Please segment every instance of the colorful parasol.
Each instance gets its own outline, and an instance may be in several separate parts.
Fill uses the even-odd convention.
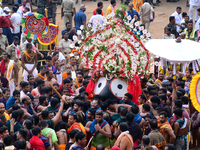
[[[24,34],[26,34],[28,38],[32,38],[36,39],[40,37],[43,37],[48,31],[48,30],[47,26],[49,25],[48,20],[49,19],[44,16],[40,14],[36,13],[29,13],[26,17],[22,18],[22,28],[24,32]]]
[[[51,45],[57,38],[57,34],[58,36],[59,29],[58,25],[50,24],[49,23],[49,27],[51,39]],[[40,44],[45,45],[50,45],[49,39],[49,35],[47,34],[46,33],[43,37],[39,37],[38,40]]]
[[[197,75],[193,77],[190,85],[190,94],[192,103],[195,109],[199,112],[200,112],[200,74],[197,74]]]

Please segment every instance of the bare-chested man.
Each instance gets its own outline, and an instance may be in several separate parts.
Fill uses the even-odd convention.
[[[58,127],[59,125],[59,130],[60,131],[56,132],[56,134],[58,138],[59,150],[65,150],[66,144],[68,141],[67,136],[66,125],[68,125],[64,122],[59,122],[58,125],[59,123]]]
[[[180,150],[187,149],[187,142],[185,140],[185,136],[187,136],[188,135],[189,125],[190,124],[189,120],[182,116],[182,110],[181,108],[177,108],[174,112],[174,113],[177,118],[176,122],[174,124],[174,133],[176,137],[176,140],[174,145],[175,145],[176,150]]]
[[[47,70],[46,66],[41,66],[40,69],[40,73],[35,76],[34,82],[36,82],[40,79],[41,79],[45,80],[46,78],[46,70]]]
[[[103,118],[103,112],[99,110],[97,112],[96,110],[95,116],[95,120],[91,123],[89,127],[90,129],[91,134],[94,135],[95,135],[93,140],[92,141],[91,145],[91,149],[96,149],[96,146],[95,145],[103,144],[107,149],[110,149],[109,138],[113,137],[112,136],[110,128],[110,126],[107,121],[106,122]]]
[[[22,66],[24,70],[23,73],[24,81],[28,82],[27,81],[27,77],[29,74],[33,74],[35,77],[37,73],[36,67],[38,63],[37,56],[37,54],[33,51],[32,46],[32,44],[31,43],[27,43],[26,47],[26,51],[22,54],[22,59],[21,66]]]
[[[39,97],[39,105],[35,108],[37,109],[35,109],[37,113],[38,113],[44,110],[48,110],[47,105],[48,107],[48,101],[46,96],[43,95]]]
[[[58,83],[56,79],[55,79],[52,71],[48,70],[46,72],[47,79],[46,77],[45,82],[45,86],[49,86],[49,84],[53,85],[54,83]]]

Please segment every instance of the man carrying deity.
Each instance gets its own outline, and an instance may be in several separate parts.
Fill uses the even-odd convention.
[[[36,67],[38,62],[37,57],[36,51],[35,53],[32,48],[33,48],[31,43],[27,43],[26,47],[26,51],[22,54],[22,59],[21,66],[22,66],[24,70],[23,73],[24,81],[28,82],[27,81],[27,77],[29,74],[33,74],[35,77],[37,74],[37,72]]]

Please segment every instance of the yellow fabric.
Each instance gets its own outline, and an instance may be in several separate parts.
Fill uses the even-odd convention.
[[[111,6],[109,6],[106,11],[106,19],[107,18],[107,14],[108,15],[112,13],[112,9]],[[107,20],[108,20],[109,19],[107,19]]]
[[[10,116],[5,112],[4,111],[4,115],[8,121],[9,119],[10,121]]]
[[[9,81],[10,82],[12,77],[12,73],[14,66],[14,61],[12,60],[10,60],[7,68],[7,78]]]
[[[133,4],[134,10],[137,10],[135,11],[139,12],[140,8],[143,4],[143,0],[133,0]]]

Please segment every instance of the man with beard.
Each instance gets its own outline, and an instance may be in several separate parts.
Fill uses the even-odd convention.
[[[166,143],[169,143],[174,144],[174,143],[176,139],[176,137],[172,129],[172,128],[167,119],[167,113],[164,111],[160,112],[159,117],[158,115],[155,110],[154,110],[152,106],[151,105],[151,109],[153,113],[155,118],[157,119],[158,123],[158,127],[160,131],[161,135],[162,134],[166,141]]]
[[[10,90],[8,89],[4,89],[3,92],[3,96],[0,100],[0,102],[2,102],[5,106],[6,104],[6,103],[10,96]]]
[[[87,142],[86,138],[86,134],[85,134],[82,132],[78,132],[75,136],[76,141],[70,148],[70,150],[89,150],[89,148],[87,147],[85,147]]]
[[[41,66],[40,69],[40,73],[35,76],[35,82],[36,82],[40,79],[44,79],[42,80],[46,79],[46,70],[47,70],[46,66]]]
[[[94,137],[91,144],[91,148],[89,149],[94,150],[96,150],[97,145],[102,144],[108,149],[110,149],[109,137],[110,139],[112,136],[110,126],[107,121],[106,122],[103,118],[103,112],[99,110],[97,112],[96,110],[95,116],[95,120],[90,124],[89,129],[90,127],[90,132]]]
[[[53,72],[49,70],[47,70],[46,73],[47,78],[45,80],[45,86],[49,86],[49,84],[54,85],[52,84],[57,83],[57,81],[54,77]]]
[[[75,78],[76,82],[76,87],[77,89],[81,87],[83,84],[83,73],[82,72],[78,72],[77,75],[76,80]]]
[[[38,112],[36,113],[38,113],[44,110],[47,110],[48,102],[47,97],[43,95],[39,97],[39,104],[36,108],[35,110]]]
[[[127,104],[132,106],[133,105],[137,105],[135,103],[131,101],[133,97],[133,95],[129,93],[125,93],[127,94],[124,94],[124,96],[123,100],[120,100],[120,104]]]
[[[161,84],[164,79],[164,71],[162,70],[159,71],[159,76],[157,80],[155,81],[155,85],[160,86],[161,86]]]
[[[68,127],[71,127],[68,129],[68,133],[72,132],[71,131],[71,130],[76,129],[83,132],[84,133],[86,133],[86,131],[83,125],[81,124],[83,123],[78,123],[77,120],[78,119],[76,114],[70,114],[68,120]]]

